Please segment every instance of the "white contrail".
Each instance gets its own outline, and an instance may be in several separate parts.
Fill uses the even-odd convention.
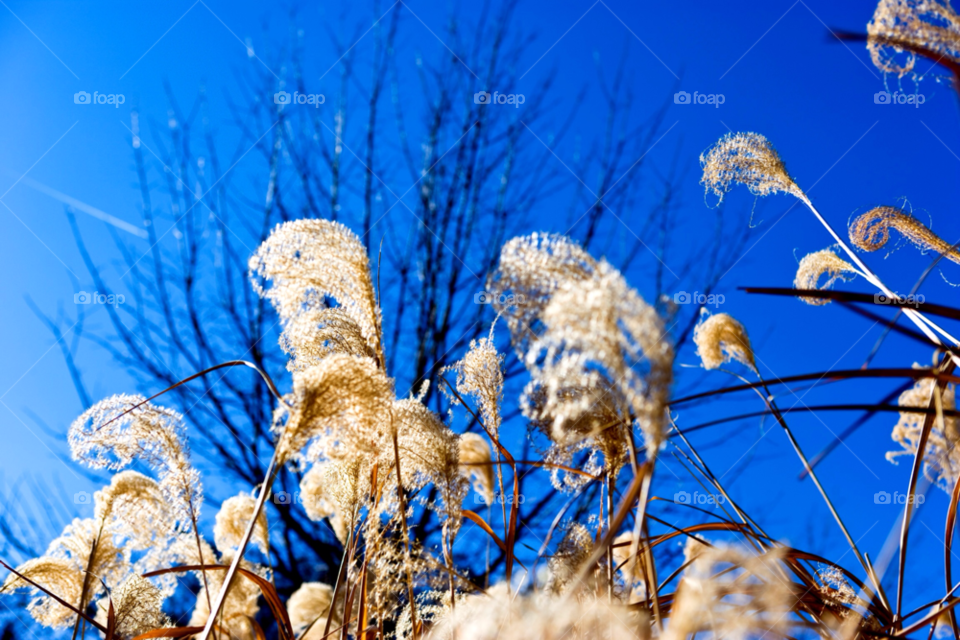
[[[75,210],[83,212],[140,238],[147,238],[146,231],[94,207],[27,177],[23,177],[20,182],[31,188],[66,204]]]

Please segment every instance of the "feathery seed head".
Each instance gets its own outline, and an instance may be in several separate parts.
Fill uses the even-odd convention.
[[[623,590],[622,595],[626,602],[639,602],[647,599],[647,591],[642,568],[637,561],[637,557],[631,555],[632,547],[636,538],[632,531],[626,531],[615,538],[611,549],[614,567],[618,572],[623,582]],[[642,547],[642,542],[637,552],[639,553]]]
[[[820,582],[818,589],[825,605],[825,612],[820,616],[828,626],[839,628],[843,619],[849,615],[851,605],[859,605],[860,601],[855,590],[851,586],[841,570],[832,566],[816,572]]]
[[[162,610],[164,598],[161,590],[139,575],[133,574],[111,593],[112,602],[114,607],[116,630],[122,638],[133,638],[147,632],[172,626],[172,622]],[[110,600],[104,596],[97,604],[98,610],[95,620],[107,627]]]
[[[292,627],[301,640],[322,640],[327,619],[330,613],[333,596],[333,590],[329,585],[317,582],[304,582],[291,596],[287,604],[287,608]],[[306,635],[300,636],[309,625],[310,629]],[[338,626],[331,624],[332,629]]]
[[[66,559],[46,556],[30,560],[17,568],[18,573],[38,584],[65,601],[75,605],[79,604],[85,575]],[[27,606],[29,613],[42,626],[58,629],[67,627],[75,622],[76,615],[69,609],[43,593],[18,576],[11,573],[4,582],[0,592],[27,588],[35,596]]]
[[[561,491],[576,491],[590,480],[585,476],[566,472],[557,465],[570,466],[576,453],[588,448],[603,454],[603,465],[599,464],[595,455],[591,455],[581,470],[590,474],[598,474],[608,470],[614,477],[627,461],[629,431],[632,427],[629,416],[629,412],[618,390],[612,386],[611,381],[601,380],[599,386],[592,389],[577,387],[563,389],[558,392],[562,402],[575,404],[585,396],[591,397],[588,410],[575,419],[564,422],[565,438],[561,441],[554,441],[549,449],[541,452],[545,462],[555,466],[551,469],[551,480],[554,487]],[[520,398],[523,415],[530,420],[530,428],[538,431],[550,439],[554,438],[554,415],[547,409],[548,395],[541,382],[534,379],[525,388]],[[581,439],[577,439],[576,434],[581,434]]]
[[[662,320],[653,307],[647,304],[615,268],[602,261],[591,281],[567,281],[561,284],[542,314],[546,331],[527,353],[527,365],[544,384],[548,395],[548,411],[552,402],[556,406],[554,432],[562,429],[564,420],[575,420],[591,411],[590,406],[611,400],[610,391],[623,400],[626,416],[631,416],[639,422],[647,446],[656,451],[662,441],[664,416],[672,377],[673,351]],[[571,404],[561,396],[562,390],[577,387],[591,391]],[[628,418],[622,422],[628,424],[633,421]],[[536,365],[542,354],[542,364]]]
[[[337,512],[329,518],[329,523],[334,532],[335,536],[342,545],[347,545],[351,531],[351,523],[341,512]]]
[[[217,628],[221,631],[220,637],[232,640],[255,640],[256,636],[251,620],[255,618],[259,610],[258,600],[260,595],[259,587],[250,579],[239,573],[231,584],[223,604]],[[188,626],[204,626],[210,614],[205,588],[201,586]],[[225,571],[212,571],[206,573],[206,579],[209,586],[210,601],[214,601],[222,586],[225,575]],[[264,570],[242,559],[240,567],[264,577]],[[233,559],[232,554],[224,553],[220,560],[220,564],[229,565]]]
[[[648,446],[655,450],[662,441],[664,412],[672,379],[673,350],[658,314],[627,284],[622,275],[605,261],[597,261],[566,237],[535,235],[510,240],[503,248],[498,269],[491,281],[523,302],[505,310],[514,344],[534,379],[525,394],[531,399],[539,389],[543,402],[528,412],[539,421],[552,423],[551,438],[558,443],[567,443],[596,434],[569,431],[568,426],[595,412],[595,404],[613,399],[622,426],[638,421]]]
[[[318,439],[306,456],[311,459],[326,457],[333,459],[344,459],[378,452],[389,421],[390,404],[393,398],[392,382],[378,368],[373,360],[344,354],[331,354],[315,365],[294,374],[292,400],[293,408],[279,407],[277,428],[281,435],[277,446],[279,462],[283,463],[302,455],[301,450],[313,440]],[[281,420],[287,414],[288,420]]]
[[[650,624],[644,613],[609,601],[604,597],[565,600],[547,592],[540,592],[524,595],[515,595],[507,583],[491,587],[485,594],[468,596],[456,602],[455,609],[438,621],[426,636],[427,640],[496,640],[535,638],[539,640],[634,640],[638,637],[637,630]]]
[[[370,464],[361,457],[345,461],[315,463],[304,476],[300,485],[302,501],[309,518],[316,521],[327,518],[338,539],[343,544],[347,543],[350,521],[361,502],[370,492]]]
[[[831,249],[825,249],[820,251],[809,253],[801,260],[795,277],[794,288],[809,290],[818,289],[823,290],[830,289],[837,280],[848,280],[855,276],[858,272],[855,267],[839,257]],[[818,306],[828,304],[830,299],[807,297],[800,296],[800,300],[808,304]],[[822,285],[818,284],[823,275],[828,277]]]
[[[110,531],[102,527],[102,523],[98,520],[77,518],[67,525],[58,537],[51,541],[44,556],[67,559],[77,571],[88,572],[102,580],[110,587],[117,585],[129,568],[127,553],[116,546]],[[93,593],[99,593],[102,588],[100,580],[91,581]]]
[[[443,423],[439,416],[416,399],[405,399],[394,402],[392,411],[397,431],[397,443],[401,461],[402,485],[409,490],[414,490],[432,482],[438,488],[443,504],[440,513],[442,519],[455,531],[459,526],[462,502],[468,490],[468,483],[460,472],[459,459],[459,437]],[[381,469],[390,469],[394,460],[393,449],[391,445],[382,455]]]
[[[333,298],[357,327],[372,353],[381,353],[380,314],[370,274],[369,260],[362,242],[349,228],[337,222],[314,219],[305,219],[279,224],[250,260],[249,267],[254,287],[260,295],[270,299],[284,323],[288,323],[305,311],[326,308],[326,298]],[[289,349],[316,348],[315,336],[296,330],[286,336]],[[267,289],[266,281],[273,283]]]
[[[339,308],[307,309],[291,318],[285,325],[280,338],[280,347],[292,357],[286,367],[293,372],[300,371],[319,363],[325,357],[333,353],[361,356],[376,359],[377,355],[371,348],[358,325],[350,314]]]
[[[802,198],[803,194],[788,173],[780,156],[765,137],[759,134],[750,132],[739,132],[726,135],[699,157],[703,172],[701,182],[708,192],[713,191],[715,195],[722,199],[734,183],[744,184],[755,196],[763,196],[783,192]]]
[[[570,524],[564,536],[550,560],[549,564],[550,578],[548,588],[556,594],[562,594],[569,586],[580,586],[571,584],[577,574],[580,567],[590,554],[594,540],[590,532],[583,524],[575,522]]]
[[[727,314],[723,313],[712,315],[704,313],[694,332],[694,341],[697,347],[697,351],[706,369],[715,369],[733,359],[756,371],[754,357],[746,331],[742,324]]]
[[[175,532],[171,511],[160,486],[155,480],[133,470],[126,470],[113,475],[110,484],[94,494],[95,518],[105,523],[110,531],[127,539],[126,547],[132,550],[144,550],[159,544]]]
[[[711,545],[707,544],[693,535],[688,536],[684,545],[684,563],[690,562],[699,556],[704,551],[710,548]]]
[[[462,359],[448,369],[457,371],[456,388],[462,396],[470,396],[476,399],[485,425],[494,435],[498,434],[501,421],[500,410],[503,398],[503,375],[502,368],[503,356],[498,353],[491,338],[484,338],[477,341],[472,341],[469,350]]]
[[[308,516],[312,520],[317,521],[335,514],[338,510],[338,506],[330,494],[327,487],[329,481],[328,476],[334,463],[315,463],[301,480],[300,487],[301,498]]]
[[[256,499],[248,494],[242,493],[224,501],[216,517],[214,533],[216,547],[222,552],[234,551],[240,546],[256,506]],[[262,509],[257,518],[257,522],[254,528],[251,542],[255,544],[266,554],[269,546],[266,512]]]
[[[940,487],[946,491],[951,491],[960,474],[960,421],[957,417],[945,415],[943,419],[944,424],[942,430],[939,420],[935,419],[924,450],[924,469],[928,478],[935,480]],[[902,450],[887,453],[886,458],[895,464],[900,456],[915,457],[926,417],[924,413],[901,412],[891,435],[892,439],[901,445]],[[914,386],[901,394],[898,400],[898,406],[906,408],[925,408],[929,406],[937,386],[935,378],[920,378]],[[942,408],[946,411],[956,410],[955,385],[949,384],[942,389]],[[913,368],[921,368],[916,363]]]
[[[489,288],[494,291],[508,295],[497,297],[497,309],[505,318],[518,354],[522,358],[531,339],[535,339],[539,326],[539,319],[553,293],[562,282],[591,279],[598,265],[596,261],[576,243],[564,236],[549,234],[536,233],[511,239],[502,247],[498,267],[490,279]],[[502,300],[509,302],[505,306],[498,301]]]
[[[701,551],[685,572],[672,608],[664,640],[682,640],[693,634],[707,633],[711,636],[740,640],[766,633],[782,637],[787,634],[788,616],[796,600],[782,566],[783,552],[779,548],[757,556],[750,550],[727,546],[717,546]]]
[[[922,251],[933,251],[942,255],[955,263],[960,264],[960,253],[951,245],[943,240],[917,219],[898,208],[886,206],[880,206],[860,215],[851,222],[848,230],[851,242],[859,249],[869,252],[875,251],[883,247],[889,239],[889,228],[895,229],[906,239]]]
[[[325,484],[324,493],[331,498],[338,512],[345,513],[352,513],[358,506],[371,492],[371,465],[368,460],[357,458],[349,460],[324,463],[321,467]]]
[[[147,403],[142,396],[120,394],[98,402],[76,419],[70,428],[68,436],[73,458],[92,467],[118,470],[138,459],[157,470],[160,479],[159,486],[181,528],[188,529],[199,515],[202,493],[199,473],[190,465],[183,417],[175,411]]]
[[[476,433],[469,432],[459,435],[459,463],[464,474],[471,476],[474,481],[474,490],[483,497],[486,504],[493,504],[495,496],[493,468],[491,464],[491,449],[484,437]]]
[[[867,48],[876,67],[886,73],[894,73],[901,77],[914,70],[917,56],[913,48],[925,49],[935,58],[943,58],[960,64],[960,18],[946,0],[880,0],[871,21],[867,26],[868,39]]]

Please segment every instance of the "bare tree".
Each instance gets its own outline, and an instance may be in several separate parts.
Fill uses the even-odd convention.
[[[526,91],[523,109],[497,109],[473,100],[475,92],[493,89],[515,94],[534,39],[516,29],[512,2],[484,5],[470,25],[451,15],[431,63],[401,39],[411,19],[399,2],[385,12],[373,2],[374,24],[362,46],[353,46],[363,31],[330,33],[338,54],[338,92],[320,110],[276,103],[278,91],[311,94],[301,34],[271,61],[278,74],[259,66],[238,76],[239,96],[230,101],[241,140],[230,157],[224,157],[204,91],[185,109],[168,88],[170,110],[166,123],[141,123],[139,112],[132,115],[130,133],[148,250],[114,235],[124,274],[109,283],[69,209],[67,214],[93,285],[102,292],[124,287],[133,303],[108,309],[111,331],[85,335],[131,373],[147,396],[218,363],[244,358],[268,373],[282,388],[286,380],[277,316],[248,286],[247,259],[278,222],[305,217],[341,220],[361,234],[375,265],[385,324],[387,366],[399,389],[415,392],[457,358],[493,317],[488,305],[475,303],[506,239],[531,230],[560,191],[569,195],[567,232],[596,253],[619,254],[620,267],[652,275],[649,296],[657,301],[681,279],[692,278],[713,287],[736,253],[736,242],[722,244],[723,216],[718,210],[714,247],[670,256],[679,208],[678,185],[687,175],[676,161],[664,171],[652,165],[648,153],[670,130],[664,101],[644,123],[631,121],[636,99],[628,46],[608,78],[599,60],[596,68],[605,107],[603,135],[593,143],[582,141],[576,124],[584,94],[563,101],[552,93],[553,73]],[[172,390],[166,401],[186,415],[194,429],[194,453],[209,470],[234,485],[261,482],[272,450],[270,393],[259,376],[224,369]],[[280,590],[309,576],[325,578],[340,564],[339,547],[328,526],[309,521],[293,499],[275,504],[271,514],[283,539],[272,541],[273,563]],[[90,404],[73,343],[63,340],[63,352],[82,404]],[[34,528],[16,529],[18,513],[7,508],[0,520],[0,534],[8,546]],[[280,490],[295,497],[299,478],[288,469],[280,475]],[[570,164],[560,161],[555,149],[571,136],[576,150]],[[449,407],[434,383],[427,398],[442,415]],[[44,318],[57,338],[76,319]],[[524,521],[538,514],[553,494],[524,506]],[[507,374],[515,377],[523,367],[509,360]],[[425,539],[434,533],[425,526],[416,532]],[[683,341],[696,314],[680,334]]]

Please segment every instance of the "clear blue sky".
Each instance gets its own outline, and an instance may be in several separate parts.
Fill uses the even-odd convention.
[[[28,471],[58,475],[68,486],[89,487],[56,459],[67,455],[64,440],[42,430],[37,419],[61,435],[81,408],[56,344],[24,300],[29,296],[44,313],[73,315],[74,293],[93,290],[65,220],[63,204],[40,184],[132,225],[140,224],[129,132],[131,106],[138,105],[144,122],[165,123],[167,115],[166,81],[181,104],[190,105],[202,84],[211,98],[213,125],[227,148],[234,137],[225,94],[237,92],[236,74],[248,68],[269,67],[288,26],[288,14],[280,4],[220,1],[136,3],[3,0],[0,10],[0,129],[0,273],[0,354],[0,468],[7,483]],[[543,73],[558,71],[557,96],[573,96],[585,84],[593,89],[573,126],[588,137],[602,128],[594,56],[609,70],[628,45],[637,119],[643,119],[676,90],[725,96],[721,106],[670,104],[666,117],[667,133],[648,154],[665,171],[676,156],[687,170],[680,195],[684,204],[681,233],[693,243],[712,231],[712,213],[705,207],[696,157],[729,129],[759,131],[775,142],[793,175],[835,227],[842,230],[853,213],[906,197],[918,216],[951,243],[960,237],[955,208],[960,188],[960,119],[953,90],[929,77],[919,86],[926,99],[920,108],[873,103],[885,83],[861,45],[831,42],[826,27],[863,32],[875,6],[870,1],[786,0],[779,2],[529,2],[520,5],[519,24],[539,35],[526,62],[532,68],[519,87],[533,90]],[[741,320],[752,334],[764,376],[859,367],[880,331],[836,306],[813,309],[795,300],[745,296],[737,285],[790,286],[799,256],[830,245],[830,238],[806,211],[781,195],[757,207],[756,229],[742,228],[749,249],[723,280],[724,310]],[[811,484],[794,481],[800,466],[781,433],[768,424],[766,434],[754,424],[728,427],[702,439],[725,441],[711,463],[720,476],[737,460],[755,461],[743,476],[735,465],[729,472],[771,532],[823,554],[841,555],[844,548]],[[910,467],[884,461],[894,416],[875,418],[823,464],[822,477],[862,548],[875,558],[897,517],[896,508],[873,504],[873,493],[905,489]],[[318,79],[338,59],[327,43],[327,30],[369,21],[369,9],[323,2],[297,10],[317,70],[312,79],[328,97],[337,94],[336,72]],[[402,55],[436,55],[450,4],[409,0]],[[906,291],[930,259],[904,246],[887,261],[882,252],[864,258],[895,290]],[[95,398],[130,389],[130,380],[88,342],[80,348],[87,382]],[[791,418],[804,448],[813,454],[854,419],[848,414],[825,413]],[[98,263],[108,269],[117,258],[104,222],[81,212],[78,220]],[[914,530],[915,541],[936,544],[932,537],[942,535],[945,494],[933,490]],[[829,385],[803,398],[802,402],[878,401],[881,392],[862,385]],[[931,360],[928,350],[892,338],[875,364],[896,367]],[[926,296],[953,305],[960,268],[949,264],[929,279]],[[121,106],[73,104],[78,91],[125,95]],[[736,192],[731,204],[750,209],[752,197]],[[90,323],[108,327],[103,309],[93,312]],[[550,211],[542,210],[543,227],[557,231]],[[570,164],[573,148],[558,148],[560,159]],[[701,384],[716,386],[729,382],[717,374]],[[933,562],[928,578],[940,585],[942,578]],[[723,406],[733,411],[759,406],[741,403]],[[632,280],[642,293],[647,287],[638,273]],[[677,282],[667,288],[689,290],[689,283]],[[691,353],[683,353],[680,361],[696,364]],[[869,290],[859,281],[851,289]]]

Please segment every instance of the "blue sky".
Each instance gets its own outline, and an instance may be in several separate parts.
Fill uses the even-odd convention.
[[[190,105],[203,85],[211,101],[212,125],[226,149],[234,139],[226,93],[237,94],[237,73],[270,69],[289,23],[286,6],[245,2],[61,2],[4,0],[0,13],[0,85],[7,89],[0,103],[0,271],[0,323],[0,403],[0,468],[7,483],[28,471],[57,475],[69,486],[89,486],[57,459],[67,456],[61,434],[81,408],[54,339],[26,303],[27,297],[46,313],[71,312],[76,292],[93,290],[65,219],[63,202],[50,195],[50,189],[133,226],[140,224],[130,141],[130,107],[137,106],[144,122],[164,123],[168,116],[164,82],[182,105]],[[953,213],[960,191],[960,123],[954,91],[931,74],[918,87],[925,100],[920,106],[874,104],[876,91],[915,91],[914,83],[881,76],[860,44],[830,41],[827,27],[862,32],[875,6],[867,1],[788,0],[764,3],[662,3],[590,0],[562,3],[527,1],[518,8],[518,24],[537,34],[519,90],[533,91],[544,74],[556,70],[559,104],[586,85],[589,92],[573,126],[586,137],[602,130],[601,101],[596,90],[596,60],[609,71],[627,45],[637,121],[668,100],[663,137],[647,152],[653,164],[665,170],[676,157],[685,171],[679,234],[693,245],[713,229],[699,180],[698,154],[731,129],[762,132],[776,145],[795,179],[839,231],[854,213],[907,198],[915,214],[951,243],[960,237],[960,222]],[[742,227],[748,249],[721,281],[725,311],[740,319],[751,332],[764,376],[859,367],[881,332],[835,305],[814,309],[791,299],[746,296],[736,286],[790,286],[799,258],[832,242],[809,213],[781,195],[757,205],[754,228]],[[743,490],[770,530],[821,553],[843,554],[844,548],[812,485],[794,481],[800,466],[780,431],[751,422],[700,436],[704,442],[724,440],[711,464]],[[873,504],[874,492],[904,490],[910,467],[885,462],[893,416],[875,418],[832,455],[820,471],[861,547],[875,559],[897,517],[896,508]],[[296,10],[311,56],[310,80],[329,97],[337,92],[336,72],[322,77],[338,58],[327,42],[328,28],[346,39],[359,23],[369,25],[371,8],[323,2]],[[439,40],[451,4],[407,0],[401,56],[436,55],[446,46]],[[863,258],[895,290],[906,291],[931,259],[904,245],[886,260],[884,251]],[[80,347],[86,380],[96,398],[130,389],[130,379],[91,344]],[[790,418],[807,453],[814,454],[855,418],[849,414],[823,413]],[[844,382],[783,399],[783,405],[880,400],[879,387]],[[117,258],[104,222],[88,212],[77,215],[95,260],[110,272]],[[934,544],[941,534],[946,495],[934,489],[914,531],[915,540]],[[874,364],[901,367],[931,361],[929,350],[892,337]],[[933,274],[923,290],[928,298],[952,305],[960,275],[955,264]],[[673,104],[670,95],[677,91],[724,95],[722,105]],[[123,105],[76,105],[72,97],[79,91],[124,95]],[[743,190],[730,196],[730,206],[748,212],[755,203]],[[701,389],[728,383],[721,374],[692,378]],[[760,410],[752,400],[720,405],[722,411]],[[575,151],[568,144],[555,150],[560,171]],[[535,211],[544,228],[558,231],[550,210]],[[94,311],[89,322],[107,328],[103,309]],[[937,585],[943,580],[933,564],[923,569]],[[647,286],[639,272],[630,277],[642,294]],[[691,283],[674,282],[668,290],[690,290]],[[697,364],[692,353],[684,352],[680,362]],[[854,282],[849,289],[870,291],[864,282]],[[753,461],[743,474],[736,461]],[[630,234],[628,216],[620,233]]]

